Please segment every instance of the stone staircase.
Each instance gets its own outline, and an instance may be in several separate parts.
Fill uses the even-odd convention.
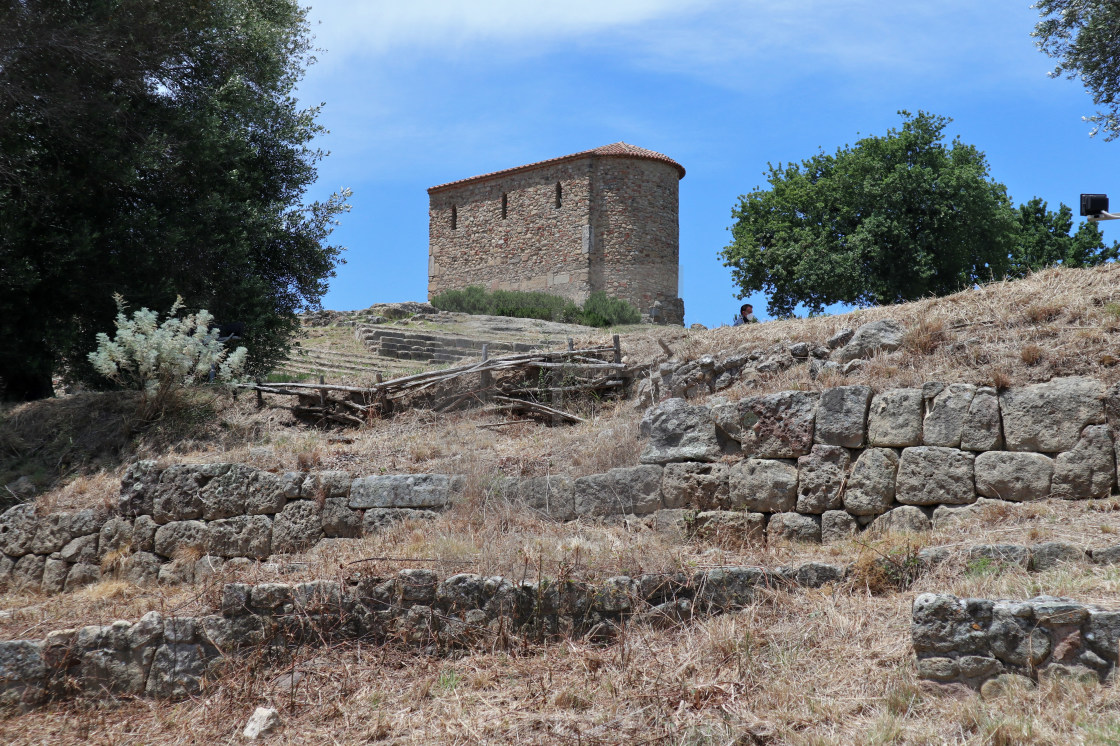
[[[355,337],[373,352],[384,358],[420,361],[430,364],[440,364],[455,363],[468,358],[476,358],[481,356],[483,344],[488,344],[490,353],[528,352],[543,345],[524,342],[497,342],[465,337],[406,331],[394,328],[359,326],[355,330]]]
[[[286,361],[277,368],[277,372],[299,377],[310,377],[323,376],[328,379],[349,380],[373,376],[379,373],[385,374],[389,369],[384,360],[380,360],[372,354],[353,353],[306,347],[293,349]]]

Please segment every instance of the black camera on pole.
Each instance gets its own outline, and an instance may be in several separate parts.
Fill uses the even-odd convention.
[[[1080,195],[1080,215],[1086,217],[1091,222],[1105,220],[1118,219],[1120,216],[1108,213],[1109,205],[1108,195],[1102,194],[1083,194]]]

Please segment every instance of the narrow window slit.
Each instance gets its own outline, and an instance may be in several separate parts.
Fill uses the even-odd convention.
[[[558,181],[555,187],[555,207],[559,209],[562,205],[562,187],[560,182]]]
[[[454,204],[451,209],[451,229],[453,230],[457,229],[457,208]]]
[[[508,198],[508,194],[503,193],[501,197],[501,216],[503,220],[507,218]]]

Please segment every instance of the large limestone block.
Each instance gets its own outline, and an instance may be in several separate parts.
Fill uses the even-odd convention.
[[[770,517],[767,527],[767,535],[770,540],[783,540],[816,543],[821,543],[821,515],[804,515],[794,512],[775,513]]]
[[[207,553],[225,558],[236,557],[248,557],[263,560],[271,554],[272,519],[263,515],[254,515],[215,520],[207,523]]]
[[[964,425],[977,388],[970,384],[957,384],[945,386],[934,384],[925,390],[926,410],[923,422],[923,443],[928,446],[956,448],[960,447]]]
[[[848,343],[833,353],[832,359],[840,364],[857,359],[871,358],[877,351],[890,352],[900,348],[904,338],[903,326],[893,319],[885,319],[864,325],[858,328]]]
[[[139,586],[150,585],[156,582],[161,565],[161,559],[151,552],[142,551],[126,556],[121,563],[121,578]]]
[[[822,513],[821,537],[822,543],[829,543],[848,539],[858,533],[858,524],[856,519],[846,511],[840,510],[830,510]]]
[[[741,442],[744,452],[757,458],[795,458],[809,453],[813,445],[815,414],[820,395],[816,392],[784,391],[779,393],[747,397],[740,401],[743,434]]]
[[[666,508],[692,508],[700,510],[716,510],[728,508],[729,502],[729,481],[730,467],[723,463],[709,463],[686,462],[667,464],[663,472],[661,489],[663,502]]]
[[[298,500],[291,502],[274,518],[272,528],[272,543],[271,550],[276,553],[295,553],[308,548],[318,542],[322,537],[321,512],[316,502],[311,500]]]
[[[692,524],[693,535],[697,538],[722,545],[738,545],[755,542],[764,542],[767,519],[766,514],[743,511],[714,510],[698,512]]]
[[[30,552],[37,532],[38,520],[33,503],[25,503],[11,508],[0,515],[0,553],[15,557],[24,555]]]
[[[205,523],[201,521],[190,520],[188,521],[176,521],[160,526],[155,535],[155,553],[164,557],[170,558],[175,556],[177,551],[181,553],[189,553],[197,551],[197,557],[206,552],[208,530]]]
[[[813,445],[811,453],[798,459],[798,479],[796,511],[800,513],[818,514],[837,509],[842,506],[841,490],[846,477],[850,459],[847,449],[838,445]]]
[[[108,553],[126,551],[133,546],[133,525],[131,521],[124,518],[109,518],[99,531],[98,550],[99,558],[104,558]]]
[[[37,704],[46,694],[48,667],[43,655],[43,644],[37,641],[19,640],[0,642],[0,705],[6,708],[29,707]]]
[[[873,447],[903,447],[920,445],[923,413],[923,401],[921,389],[908,388],[886,391],[876,395],[870,405],[868,420],[868,444]]]
[[[648,440],[639,460],[644,464],[661,464],[684,461],[716,461],[722,454],[716,437],[715,425],[708,407],[690,405],[684,399],[672,398],[655,407],[646,415],[645,422],[649,433]]]
[[[1069,451],[1058,454],[1055,460],[1051,491],[1053,496],[1066,499],[1086,499],[1108,497],[1116,480],[1116,468],[1112,436],[1108,425],[1094,425],[1085,428],[1076,445]]]
[[[922,532],[930,530],[932,526],[930,518],[922,509],[912,505],[904,505],[892,509],[874,519],[867,529],[872,532]]]
[[[15,588],[25,588],[36,589],[40,587],[44,572],[46,559],[43,555],[26,554],[15,562],[10,575],[10,584]]]
[[[231,464],[206,464],[204,465],[174,465],[164,469],[153,491],[153,502],[151,514],[154,520],[161,525],[170,522],[203,518],[204,506],[200,494],[201,489],[212,479],[220,476],[229,470]]]
[[[1042,499],[1050,496],[1052,475],[1054,471],[1054,460],[1044,454],[1020,452],[990,451],[977,454],[975,462],[976,493],[983,496],[1018,502]]]
[[[361,513],[348,507],[348,498],[327,498],[323,501],[322,514],[322,528],[325,536],[333,538],[359,538],[362,533],[362,517]]]
[[[961,437],[961,449],[973,451],[988,451],[1003,450],[1004,443],[997,390],[990,387],[979,387],[973,399],[963,425]]]
[[[661,508],[661,487],[662,467],[654,465],[644,465],[636,467],[611,469],[607,472],[578,478],[574,482],[574,495],[575,511],[578,515],[601,516],[625,514],[646,515]]]
[[[47,515],[39,516],[34,539],[31,545],[31,552],[45,555],[60,551],[73,537],[70,528],[70,513],[53,513]]]
[[[904,449],[900,460],[896,484],[895,499],[900,503],[912,505],[964,504],[975,502],[976,497],[974,483],[974,455],[957,449],[942,447],[920,446]]]
[[[850,448],[863,447],[866,438],[868,410],[872,395],[870,387],[862,385],[833,387],[822,393],[816,410],[815,431],[815,443]]]
[[[796,506],[798,473],[795,465],[789,461],[765,459],[748,459],[733,465],[729,477],[731,509],[745,509],[751,511],[773,513],[792,511]]]
[[[899,456],[894,450],[887,448],[868,448],[861,453],[857,459],[843,494],[843,504],[846,511],[854,515],[877,515],[886,511],[894,501],[896,480],[899,461]]]
[[[521,480],[514,489],[515,497],[525,505],[555,520],[568,521],[576,517],[574,491],[574,482],[570,477],[562,475],[550,475]]]
[[[150,669],[144,693],[151,697],[162,698],[180,698],[196,694],[201,690],[202,679],[206,672],[206,659],[203,646],[197,644],[181,643],[170,643],[158,646]]]
[[[403,475],[375,475],[354,479],[351,484],[349,498],[349,507],[353,509],[384,508],[443,508],[451,503],[451,479],[445,474],[405,474]]]
[[[1079,440],[1082,430],[1088,425],[1102,424],[1106,421],[1103,400],[1105,392],[1103,383],[1088,378],[1070,377],[1008,390],[1000,394],[999,399],[1005,441],[1007,450],[1055,453],[1071,450]]]
[[[245,498],[245,513],[271,515],[281,512],[288,500],[300,498],[305,475],[298,472],[288,472],[281,474],[274,474],[269,472],[257,471],[250,483]]]
[[[47,558],[44,564],[44,567],[41,584],[41,591],[46,594],[54,594],[61,593],[64,588],[66,578],[70,570],[70,564],[60,559]]]
[[[240,464],[232,464],[226,473],[216,477],[199,488],[199,499],[202,504],[202,517],[207,520],[225,519],[243,515],[247,512],[246,503],[251,483],[256,474],[256,469]]]
[[[300,496],[304,499],[312,499],[316,500],[330,498],[342,498],[351,496],[353,479],[348,472],[337,470],[332,470],[308,473],[304,478],[300,490]]]

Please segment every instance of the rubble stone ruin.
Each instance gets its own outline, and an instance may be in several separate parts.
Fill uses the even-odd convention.
[[[494,290],[540,291],[567,297],[578,303],[597,290],[628,301],[640,309],[645,320],[657,323],[683,324],[684,306],[678,295],[679,226],[678,222],[679,182],[686,169],[661,153],[620,142],[577,153],[435,186],[429,188],[429,299],[444,291],[478,285]]]

